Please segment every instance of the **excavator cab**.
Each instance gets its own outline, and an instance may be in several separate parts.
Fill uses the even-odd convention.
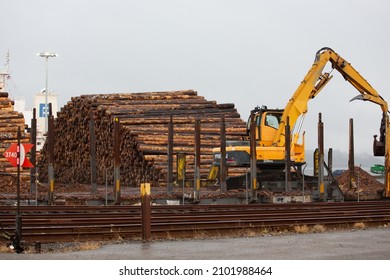
[[[245,140],[249,140],[249,136],[250,126],[252,119],[250,118],[254,118],[255,126],[256,127],[255,136],[259,146],[269,146],[271,145],[275,135],[278,128],[283,114],[283,110],[275,109],[269,109],[264,105],[261,107],[256,107],[252,112],[248,119],[246,135]]]
[[[279,168],[284,168],[284,151],[280,151],[276,148],[272,148],[272,142],[279,126],[283,114],[283,110],[277,109],[269,109],[264,105],[261,107],[257,107],[251,111],[247,124],[247,129],[246,134],[243,138],[243,141],[227,141],[226,144],[227,149],[226,154],[226,163],[228,166],[241,167],[249,166],[250,162],[250,143],[249,139],[250,125],[253,121],[255,124],[255,136],[257,144],[257,149],[263,149],[258,151],[258,160],[257,164],[263,168],[269,168],[274,169],[276,165]],[[219,147],[213,150],[214,158],[213,166],[219,166],[221,156]],[[279,154],[276,157],[274,153]],[[264,151],[265,148],[268,151]]]

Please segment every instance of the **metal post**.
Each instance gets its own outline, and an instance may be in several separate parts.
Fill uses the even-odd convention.
[[[114,125],[113,138],[114,144],[113,142],[114,158],[114,202],[116,203],[120,201],[120,167],[121,163],[120,154],[120,125],[119,118],[115,117],[114,120]]]
[[[30,160],[33,166],[30,170],[30,193],[36,193],[37,195],[36,180],[36,143],[37,129],[36,108],[33,108],[33,117],[31,120],[31,136],[30,143],[33,144],[31,151],[31,153]],[[36,203],[37,205],[37,200]]]
[[[97,176],[96,155],[96,142],[95,127],[93,114],[91,111],[90,116],[89,125],[90,145],[90,161],[91,173],[91,177],[92,195],[96,194],[97,190]]]
[[[357,173],[358,178],[357,187],[357,201],[360,202],[360,174],[361,164],[359,167],[358,175]]]
[[[185,176],[185,170],[183,170],[182,186],[182,203],[184,206],[185,202],[185,179],[186,181]]]
[[[349,123],[349,152],[348,167],[350,176],[349,180],[350,184],[350,188],[352,188],[353,181],[355,180],[355,176],[354,167],[355,163],[354,162],[354,135],[353,124],[353,120],[354,119],[350,118]]]
[[[52,107],[50,102],[49,106],[49,110],[48,135],[48,155],[49,153],[48,162],[48,169],[49,191],[49,197],[48,202],[49,206],[54,204],[54,152],[54,118],[52,112]]]
[[[170,196],[173,192],[173,144],[174,146],[173,139],[174,141],[173,132],[174,134],[173,127],[173,116],[171,112],[170,116],[170,120],[168,126],[168,144],[167,155],[168,159],[167,166],[167,192]]]
[[[48,109],[49,111],[48,104],[48,96],[49,92],[48,85],[48,61],[50,57],[55,57],[59,56],[55,53],[43,52],[36,55],[46,58],[45,59],[45,65],[46,71],[45,76],[46,74],[45,89],[45,129],[45,134],[48,130],[49,123],[48,114]]]
[[[222,193],[228,192],[227,191],[227,181],[226,183],[227,175],[226,155],[226,129],[225,118],[222,118],[220,135],[220,150],[221,154],[220,163],[220,189]]]
[[[321,201],[322,200],[326,200],[325,192],[324,175],[324,136],[323,132],[324,128],[322,120],[322,116],[320,112],[319,114],[318,129],[318,152],[319,152],[318,156],[319,162],[318,160],[319,165],[318,178],[318,187]]]
[[[257,201],[257,168],[256,139],[256,125],[254,116],[254,112],[252,110],[250,120],[250,166],[251,182],[250,187],[251,185],[251,201]]]
[[[333,180],[333,149],[331,148],[329,148],[328,153],[328,159],[327,172],[328,170],[327,177],[328,182],[327,187],[327,195],[328,199],[333,199],[333,195],[334,187],[332,182]]]
[[[150,183],[142,183],[140,189],[141,198],[142,226],[142,241],[145,242],[150,242],[151,238],[151,218],[150,191],[151,193],[150,187]]]
[[[328,175],[332,174],[333,172],[333,149],[331,148],[329,148],[328,153],[328,170],[329,174]]]
[[[200,147],[201,143],[200,120],[198,118],[195,122],[195,160],[194,173],[195,171],[194,178],[194,198],[197,202],[200,198],[200,155],[201,151]]]
[[[285,190],[286,192],[291,191],[291,141],[290,132],[289,117],[287,117],[285,128],[285,178],[286,182],[285,183]]]
[[[304,173],[307,166],[307,164],[305,164],[302,172],[302,203],[306,202],[305,201],[305,173]]]
[[[46,56],[46,61],[45,66],[46,64],[46,70],[45,75],[46,73],[45,86],[45,132],[47,132],[49,128],[49,116],[48,112],[49,108],[48,107],[48,92],[49,94],[48,87],[48,56]]]
[[[248,203],[248,184],[249,186],[248,181],[248,172],[251,170],[246,170],[246,174],[245,187],[245,201],[247,205]]]
[[[106,167],[105,172],[105,204],[107,207],[108,203],[108,171]]]
[[[23,249],[21,245],[22,231],[22,222],[20,208],[20,167],[22,163],[20,161],[20,143],[21,133],[20,128],[18,125],[17,142],[17,208],[15,226],[15,234],[14,247],[17,253],[19,253],[23,252]]]
[[[389,165],[390,159],[389,160],[390,154],[389,155],[390,146],[390,137],[385,137],[385,152],[384,157],[385,155],[384,162],[385,167],[384,182],[385,189],[384,196],[386,197],[390,197],[390,163]],[[384,112],[383,115],[383,121],[385,126],[384,130],[385,129],[384,133],[388,136],[390,132],[388,129],[390,127],[388,114]]]

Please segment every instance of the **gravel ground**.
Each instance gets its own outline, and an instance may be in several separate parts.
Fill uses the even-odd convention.
[[[104,245],[98,249],[67,252],[31,253],[18,254],[14,253],[0,253],[0,259],[15,260],[92,260],[123,260],[127,259],[140,260],[206,260],[210,259],[221,260],[254,260],[258,259],[269,260],[375,260],[390,260],[390,227],[381,227],[362,230],[354,230],[334,231],[322,233],[294,234],[240,238],[230,238],[166,241],[154,241],[149,243],[133,242]]]

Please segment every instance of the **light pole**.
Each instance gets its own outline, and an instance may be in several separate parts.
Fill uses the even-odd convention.
[[[58,55],[58,54],[51,52],[42,52],[36,55],[42,58],[43,56],[46,60],[46,78],[45,97],[45,107],[43,111],[44,112],[45,120],[45,124],[44,133],[46,133],[48,128],[48,118],[49,114],[48,109],[48,91],[49,93],[48,86],[48,59],[51,57],[57,57]]]

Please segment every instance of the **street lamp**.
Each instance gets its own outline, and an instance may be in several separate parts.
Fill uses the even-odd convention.
[[[48,59],[51,57],[57,57],[58,55],[58,54],[51,52],[40,52],[42,53],[38,53],[37,56],[42,57],[44,57],[46,60],[46,78],[45,97],[45,107],[43,113],[44,111],[45,121],[45,126],[44,133],[46,133],[48,128],[48,117],[49,113],[48,106],[48,91],[49,93],[48,86]]]

